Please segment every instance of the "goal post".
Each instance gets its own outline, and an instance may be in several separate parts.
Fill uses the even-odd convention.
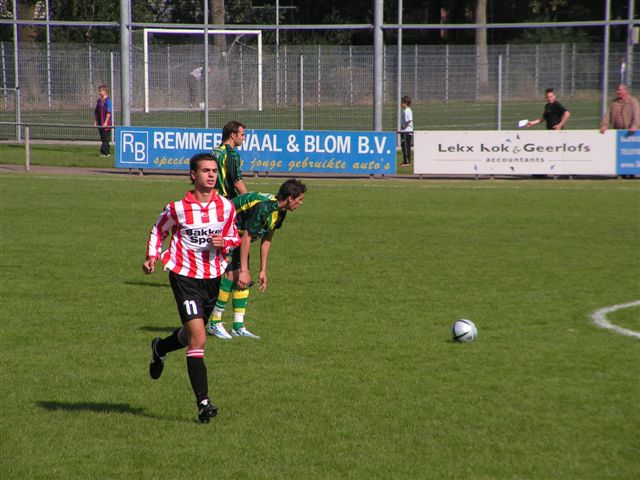
[[[163,28],[143,28],[143,42],[144,96],[144,112],[148,114],[150,110],[149,87],[149,34],[182,35],[205,35],[205,29],[185,29]],[[237,37],[245,35],[251,35],[256,37],[257,41],[257,107],[258,111],[262,111],[263,95],[262,54],[262,30],[225,30],[207,29],[208,36],[215,35],[232,36]]]

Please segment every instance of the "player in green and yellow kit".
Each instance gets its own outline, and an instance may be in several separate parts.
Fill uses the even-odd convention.
[[[293,211],[303,202],[306,186],[297,179],[289,179],[283,183],[276,195],[253,192],[235,197],[231,200],[236,210],[236,223],[241,239],[240,247],[235,249],[227,273],[235,286],[233,302],[234,310],[233,327],[230,335],[259,338],[244,327],[244,316],[249,292],[248,287],[252,285],[251,277],[249,269],[249,255],[251,242],[260,238],[260,269],[258,282],[262,291],[267,289],[267,262],[275,230],[281,228],[288,211]],[[219,295],[206,331],[223,339],[219,333],[225,330],[221,319],[229,296]]]
[[[248,192],[242,178],[240,155],[236,149],[242,145],[245,137],[245,125],[240,122],[233,120],[223,126],[221,144],[211,152],[218,164],[218,176],[215,188],[220,195],[230,199]],[[230,273],[222,277],[218,299],[226,304],[232,293],[233,283]],[[233,306],[241,305],[244,311],[249,293],[235,289],[234,293]],[[214,331],[210,332],[219,338],[226,339],[232,338],[226,330],[223,323],[217,323]]]
[[[230,121],[223,127],[222,134],[221,145],[213,149],[212,153],[218,164],[218,177],[215,188],[219,194],[229,199],[239,195],[247,193],[247,189],[243,182],[241,170],[241,158],[236,148],[241,146],[245,137],[245,125],[237,121]]]

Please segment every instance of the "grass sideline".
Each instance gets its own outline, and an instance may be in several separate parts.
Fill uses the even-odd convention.
[[[178,198],[189,188],[186,179],[0,174],[0,196],[2,321],[0,325],[1,417],[0,458],[4,478],[86,479],[269,478],[605,479],[630,480],[638,476],[639,387],[637,375],[638,341],[594,327],[588,315],[599,308],[640,298],[640,190],[636,182],[590,181],[306,181],[309,190],[303,206],[289,217],[276,237],[270,258],[269,292],[251,294],[247,322],[263,340],[209,341],[206,354],[212,393],[222,411],[210,425],[197,425],[182,353],[170,355],[162,379],[152,383],[147,374],[150,338],[170,332],[179,322],[166,274],[143,275],[140,270],[148,230],[165,202]],[[480,330],[475,344],[452,344],[448,328],[459,316],[473,319]],[[250,190],[275,191],[280,180],[247,179]],[[619,314],[637,326],[639,310]]]
[[[97,141],[95,146],[81,145],[48,144],[36,143],[30,145],[31,151],[31,165],[40,166],[73,167],[98,168],[114,168],[114,157],[101,157],[99,153],[100,146]],[[0,145],[0,165],[25,165],[25,148],[23,144],[10,144],[4,143]]]
[[[413,102],[412,107],[415,129],[432,131],[443,130],[497,130],[497,101],[470,101],[452,100],[448,102]],[[91,125],[93,120],[93,109],[70,109],[24,111],[22,115],[22,123],[50,124],[50,126],[31,126],[31,139],[84,140],[96,141],[98,136],[93,128],[59,127],[55,124],[82,125]],[[336,119],[340,119],[340,131],[370,131],[373,127],[373,107],[368,105],[340,106],[324,106],[306,105],[305,109],[304,126],[306,130],[336,130]],[[295,130],[300,129],[299,106],[278,108],[266,106],[263,111],[249,110],[213,110],[209,112],[209,126],[221,128],[229,119],[238,119],[250,128]],[[156,127],[204,128],[205,122],[204,111],[186,109],[181,111],[154,111],[146,114],[139,111],[131,111],[131,125]],[[559,99],[572,113],[566,125],[566,129],[598,129],[600,120],[598,96],[587,99],[574,98],[567,100]],[[541,118],[545,106],[544,95],[541,91],[540,100],[511,100],[503,102],[502,117],[502,130],[516,129],[518,120]],[[382,110],[382,130],[387,131],[396,131],[397,105],[385,104]],[[0,139],[15,139],[15,128],[10,125],[0,125]],[[15,122],[14,112],[0,112],[0,121]],[[539,125],[536,129],[545,129],[544,125]]]

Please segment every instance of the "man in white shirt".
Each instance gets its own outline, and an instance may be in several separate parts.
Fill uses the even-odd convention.
[[[408,95],[401,98],[401,110],[402,108],[401,121],[400,138],[403,157],[402,166],[408,166],[410,163],[413,133],[413,120],[412,111],[410,107],[411,103],[411,99]]]

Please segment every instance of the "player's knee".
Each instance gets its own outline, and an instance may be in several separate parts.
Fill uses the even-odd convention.
[[[204,324],[204,321],[197,319],[193,319],[195,320],[189,323],[188,347],[191,349],[203,349],[206,343],[206,332]]]
[[[189,342],[189,346],[188,344],[189,349],[204,349],[206,342],[206,335],[203,331],[203,333],[201,336],[200,334],[192,335]]]

